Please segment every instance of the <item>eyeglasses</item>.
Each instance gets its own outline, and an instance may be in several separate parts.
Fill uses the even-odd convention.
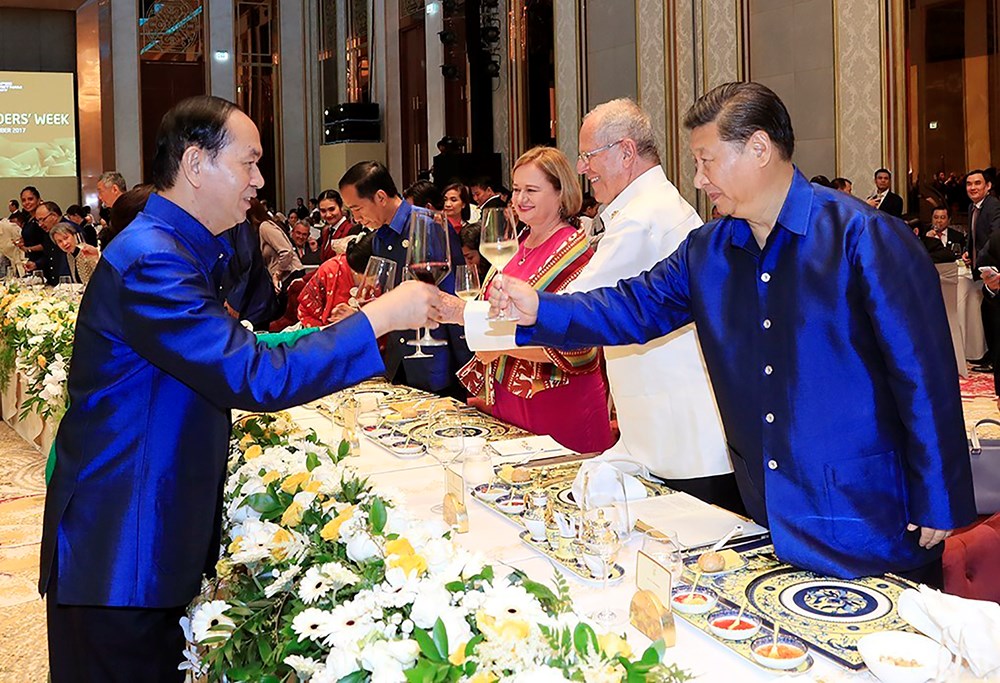
[[[598,148],[585,152],[581,152],[578,156],[578,160],[584,164],[588,164],[591,158],[596,155],[611,148],[616,145],[624,141],[624,139],[619,139],[619,140],[612,142]]]

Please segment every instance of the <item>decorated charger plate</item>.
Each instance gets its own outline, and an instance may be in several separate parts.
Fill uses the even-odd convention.
[[[893,575],[845,580],[825,577],[793,567],[780,561],[774,554],[772,546],[761,541],[741,546],[740,553],[747,563],[743,569],[713,575],[705,574],[702,579],[717,592],[723,605],[738,609],[746,600],[748,611],[761,618],[769,629],[776,622],[785,630],[805,641],[813,652],[818,652],[846,669],[861,670],[865,668],[856,642],[866,634],[881,631],[913,630],[899,616],[896,609],[899,595],[914,584]]]
[[[547,542],[535,541],[528,530],[524,530],[519,535],[520,539],[529,546],[542,553],[552,560],[572,573],[578,578],[589,583],[602,584],[603,580],[599,577],[594,577],[583,562],[575,559],[571,560],[565,560],[557,556]],[[622,566],[616,563],[611,565],[607,583],[610,585],[621,581],[625,573]]]

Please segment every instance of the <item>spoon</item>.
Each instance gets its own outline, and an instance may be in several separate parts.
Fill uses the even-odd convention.
[[[778,641],[780,630],[780,626],[775,622],[775,627],[773,635],[773,639],[771,647],[770,647],[768,656],[772,658],[776,657],[778,653]]]
[[[736,618],[727,628],[727,630],[733,630],[740,624],[741,620],[746,608],[747,604],[747,599],[744,599],[743,603]]]
[[[742,533],[743,529],[743,524],[737,524],[711,548],[710,552],[717,552],[734,536]]]

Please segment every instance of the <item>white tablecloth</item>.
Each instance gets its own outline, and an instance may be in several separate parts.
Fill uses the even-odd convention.
[[[22,420],[20,416],[23,410],[23,402],[25,398],[23,390],[24,382],[16,370],[9,379],[6,389],[0,393],[0,415],[24,440],[31,444],[44,454],[48,454],[55,435],[55,427],[49,421],[43,419],[33,412],[29,412]]]
[[[981,306],[983,295],[981,281],[974,281],[968,268],[958,267],[957,306],[962,337],[963,348],[966,359],[978,359],[983,357],[986,352],[985,336],[982,321]]]

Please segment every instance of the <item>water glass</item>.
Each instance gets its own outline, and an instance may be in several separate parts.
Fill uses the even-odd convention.
[[[643,536],[642,551],[670,572],[675,585],[680,581],[684,570],[683,554],[675,531],[669,530],[648,530]]]

